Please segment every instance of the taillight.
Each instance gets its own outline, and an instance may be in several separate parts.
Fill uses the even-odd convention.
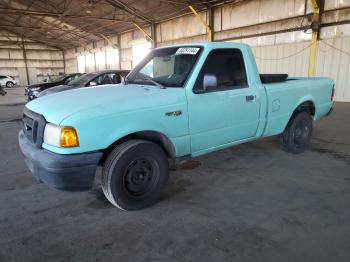
[[[332,88],[331,101],[334,101],[335,93],[335,87],[334,84]]]

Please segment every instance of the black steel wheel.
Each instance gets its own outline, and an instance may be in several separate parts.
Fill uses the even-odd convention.
[[[147,157],[139,158],[132,161],[128,166],[124,174],[124,190],[132,197],[143,197],[152,191],[156,185],[158,181],[159,177],[159,169],[157,163],[154,159]]]
[[[288,152],[295,153],[295,154],[304,152],[310,143],[311,138],[312,134],[312,118],[309,113],[305,112],[300,112],[293,117],[288,124],[286,128],[282,134],[280,138],[280,142],[282,149]]]
[[[168,160],[162,148],[151,142],[143,140],[130,140],[117,146],[108,156],[103,167],[101,184],[104,193],[107,199],[114,205],[125,210],[136,210],[144,208],[155,203],[158,199],[167,181],[169,171]]]

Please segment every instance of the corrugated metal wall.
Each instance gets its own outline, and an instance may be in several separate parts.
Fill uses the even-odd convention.
[[[350,37],[344,37],[340,38],[335,38],[318,41],[316,61],[316,76],[330,77],[335,80],[336,94],[335,99],[338,101],[343,101],[350,102]],[[255,55],[259,70],[262,73],[287,73],[291,76],[308,76],[309,52],[310,42],[300,42],[298,43],[293,43],[280,45],[266,46],[261,46],[253,47],[253,51]]]
[[[261,46],[253,47],[253,50],[260,73],[287,73],[292,76],[307,76],[308,72],[309,42],[298,42],[300,43],[295,43],[279,45],[267,46]]]
[[[342,38],[337,38],[324,40],[319,42],[318,45],[316,61],[316,75],[321,76],[332,77],[335,81],[336,92],[335,99],[338,101],[343,101],[350,102],[350,41],[350,37],[344,37]]]
[[[13,76],[18,83],[23,86],[24,85],[41,82],[50,76],[59,74],[64,72],[64,66],[63,51],[41,44],[35,43],[32,41],[27,40],[24,45],[27,61],[29,80],[27,78],[26,65],[24,59],[24,54],[22,49],[22,45],[20,41],[16,44],[7,46],[8,45],[2,45],[0,49],[0,75],[6,75]],[[0,32],[1,37],[3,37],[18,40],[17,36],[15,36],[6,32]]]

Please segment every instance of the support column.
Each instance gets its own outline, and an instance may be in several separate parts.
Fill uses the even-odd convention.
[[[149,39],[152,43],[154,42],[153,38],[148,34],[147,33],[144,29],[142,29],[139,25],[134,22],[133,24],[134,24],[136,28],[140,30],[145,37]]]
[[[23,57],[25,66],[27,81],[27,85],[30,85],[29,72],[28,68],[27,59],[25,47],[23,37],[22,38],[22,45]]]
[[[66,63],[64,50],[61,50],[63,59],[64,73],[65,75],[66,73]]]
[[[121,40],[121,36],[119,33],[117,37],[117,41],[118,57],[119,69],[122,70],[122,55]]]
[[[211,30],[211,35],[210,42],[214,41],[214,9],[213,7],[209,7],[208,10],[208,23],[209,27]]]
[[[157,46],[157,39],[156,24],[154,23],[152,23],[151,28],[151,38],[153,39],[152,44],[152,48],[156,48]]]
[[[210,26],[207,23],[197,12],[192,6],[189,6],[189,8],[198,20],[206,27],[207,31],[208,38],[208,42],[212,42],[213,40],[212,30]],[[208,11],[209,13],[211,12],[209,11]],[[211,18],[208,19],[211,20]]]
[[[320,23],[320,10],[321,10],[319,1],[317,0],[311,0],[313,8],[312,23],[311,25],[312,33],[309,61],[309,68],[308,73],[309,77],[314,77],[315,75],[316,54],[317,48],[317,41],[319,37]]]

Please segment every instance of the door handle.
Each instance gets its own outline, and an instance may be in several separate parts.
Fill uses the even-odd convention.
[[[246,96],[246,102],[254,101],[256,96],[254,95],[250,95]]]

